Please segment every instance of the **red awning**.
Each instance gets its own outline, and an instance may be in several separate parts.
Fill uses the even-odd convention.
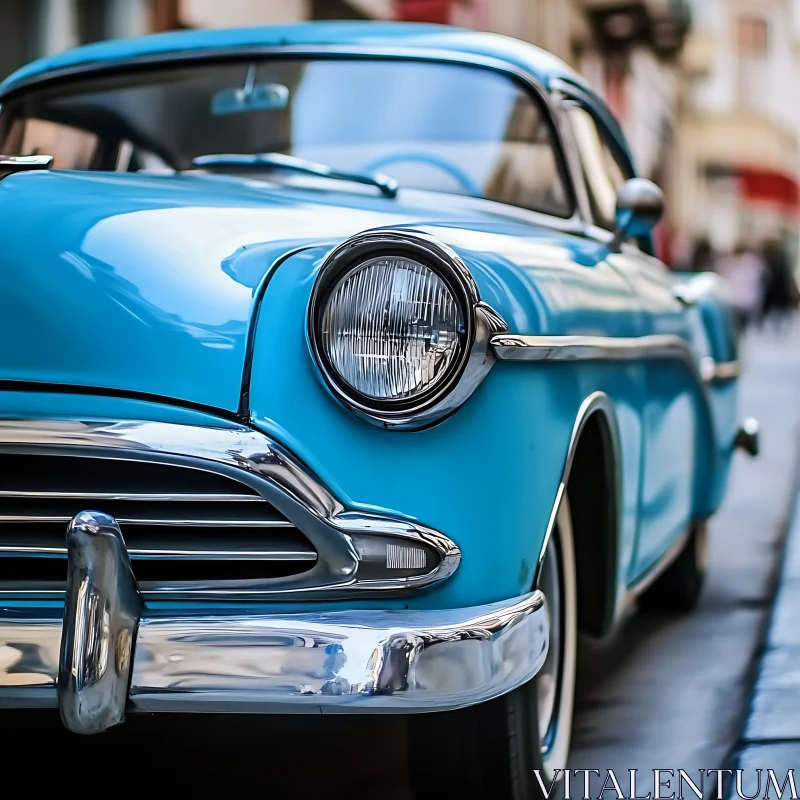
[[[797,181],[789,175],[775,171],[751,167],[742,167],[737,169],[737,175],[740,193],[743,199],[754,202],[764,202],[777,205],[788,211],[798,211],[800,207],[800,192]]]
[[[395,0],[395,16],[397,20],[404,21],[450,24],[452,18],[452,9],[454,0]]]

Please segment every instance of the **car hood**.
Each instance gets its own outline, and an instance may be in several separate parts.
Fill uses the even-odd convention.
[[[390,225],[411,225],[448,231],[475,231],[486,225],[523,228],[530,238],[532,225],[507,220],[499,213],[479,207],[503,208],[494,204],[474,202],[442,212],[442,197],[419,192],[401,192],[397,200],[381,198],[372,191],[327,191],[273,185],[260,181],[208,176],[140,175],[46,171],[13,175],[0,182],[0,267],[4,282],[0,298],[0,385],[53,385],[152,396],[234,412],[238,411],[250,324],[258,303],[258,289],[271,266],[288,253],[319,243],[335,244],[359,230]],[[555,235],[542,229],[539,236]]]

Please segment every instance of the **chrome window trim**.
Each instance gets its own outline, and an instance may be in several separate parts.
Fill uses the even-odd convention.
[[[541,101],[549,118],[557,164],[571,208],[570,216],[563,217],[498,201],[491,201],[510,208],[523,210],[538,215],[558,229],[585,235],[588,220],[581,209],[563,135],[556,98],[535,74],[519,66],[494,57],[444,49],[431,48],[343,45],[266,45],[223,48],[209,48],[187,51],[144,55],[113,63],[91,62],[59,68],[20,81],[0,97],[0,103],[12,98],[20,92],[73,78],[85,77],[92,74],[115,73],[149,67],[225,60],[244,60],[270,56],[317,57],[425,61],[479,67],[502,73],[519,81]],[[561,82],[554,79],[549,82],[554,88]]]
[[[481,301],[477,285],[468,267],[453,249],[429,235],[419,231],[400,228],[385,228],[359,233],[347,239],[327,256],[318,273],[306,312],[306,335],[310,351],[323,385],[336,400],[365,420],[390,430],[415,430],[432,425],[452,413],[465,402],[485,378],[496,359],[490,344],[492,337],[509,329],[499,313]],[[338,276],[359,263],[382,253],[395,256],[401,248],[404,255],[408,253],[433,271],[451,288],[463,310],[469,339],[450,378],[432,392],[427,392],[410,405],[406,402],[401,410],[393,410],[389,402],[383,403],[385,408],[377,407],[351,387],[342,388],[343,381],[328,364],[317,341],[317,326],[327,292]]]
[[[76,419],[71,418],[25,419],[0,418],[0,453],[28,453],[72,455],[172,464],[224,474],[253,488],[301,531],[317,550],[317,562],[311,570],[295,575],[263,581],[229,581],[223,589],[208,582],[188,582],[145,593],[148,598],[176,599],[200,597],[255,600],[294,597],[329,599],[418,589],[448,578],[460,563],[460,550],[452,540],[435,530],[399,517],[358,511],[347,507],[334,497],[321,481],[282,446],[262,433],[240,425],[216,428],[139,420]],[[360,579],[353,535],[389,536],[419,542],[435,549],[441,561],[433,570],[421,576],[375,580]],[[63,591],[14,590],[0,591],[0,598],[12,596],[61,598]]]
[[[578,145],[572,126],[568,117],[566,104],[571,101],[569,96],[564,94],[557,81],[552,81],[551,86],[552,97],[554,101],[554,114],[558,125],[567,164],[574,190],[579,213],[582,220],[582,232],[586,235],[592,235],[593,220],[589,195]]]
[[[616,134],[609,125],[609,117],[613,117],[612,112],[597,98],[581,86],[571,81],[556,77],[551,80],[549,84],[550,91],[559,93],[564,99],[575,103],[584,108],[594,119],[600,133],[607,137],[615,158],[619,157],[626,162],[625,170],[628,178],[637,176],[636,166],[627,142]]]

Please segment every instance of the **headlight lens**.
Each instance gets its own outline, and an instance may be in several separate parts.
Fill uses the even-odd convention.
[[[409,400],[434,390],[447,378],[458,361],[461,351],[464,322],[459,304],[450,288],[433,270],[414,260],[400,257],[380,257],[363,262],[346,273],[331,289],[321,308],[320,346],[329,364],[342,380],[365,398],[386,402]]]

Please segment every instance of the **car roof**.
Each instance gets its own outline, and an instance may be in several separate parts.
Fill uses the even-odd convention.
[[[589,90],[584,80],[563,61],[536,46],[502,35],[431,24],[368,21],[346,22],[325,21],[274,26],[226,29],[177,31],[132,38],[111,40],[87,45],[36,60],[19,69],[0,83],[0,98],[25,85],[76,69],[114,67],[143,59],[151,61],[176,55],[225,55],[226,51],[283,46],[322,46],[408,50],[408,56],[413,57],[416,50],[496,59],[527,72],[546,85],[554,78],[567,79]]]

